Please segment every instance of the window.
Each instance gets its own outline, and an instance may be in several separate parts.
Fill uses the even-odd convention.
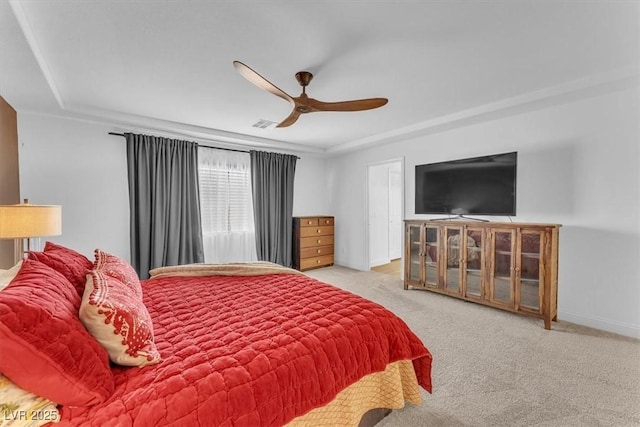
[[[200,198],[205,262],[214,263],[252,261],[256,261],[255,234],[251,186],[250,158],[248,154],[224,150],[219,150],[203,147],[198,150]]]

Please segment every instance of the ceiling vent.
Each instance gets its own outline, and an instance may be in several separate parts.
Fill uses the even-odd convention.
[[[277,123],[275,122],[263,119],[261,119],[252,125],[252,127],[263,129],[272,129],[276,127]]]

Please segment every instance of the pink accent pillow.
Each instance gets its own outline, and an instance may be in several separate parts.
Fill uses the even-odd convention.
[[[74,286],[77,290],[79,297],[83,295],[86,280],[86,276],[93,266],[93,264],[88,258],[72,249],[47,241],[43,252],[29,252],[28,258],[36,260],[45,264],[64,275]]]
[[[134,270],[128,263],[113,255],[97,250],[95,267],[88,277],[79,313],[80,319],[87,329],[107,351],[112,362],[127,366],[144,366],[160,362],[160,355],[155,345],[151,318],[143,302],[140,283]]]
[[[21,269],[13,280],[0,294],[0,371],[13,382],[22,388],[59,404],[75,406],[88,406],[102,402],[110,396],[114,389],[114,381],[107,353],[85,329],[77,317],[81,298],[72,284],[60,273],[39,261],[28,259],[23,261]]]

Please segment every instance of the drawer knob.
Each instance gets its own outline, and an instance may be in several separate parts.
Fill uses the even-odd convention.
[[[308,221],[308,225],[312,225],[312,221]]]
[[[322,261],[319,260],[317,260],[316,263],[318,264]]]
[[[321,242],[320,238],[319,240],[318,238],[317,243],[320,244]]]
[[[320,254],[321,252],[320,248],[319,250],[318,248],[317,253]]]
[[[318,234],[321,233],[321,229],[317,229],[317,232]]]

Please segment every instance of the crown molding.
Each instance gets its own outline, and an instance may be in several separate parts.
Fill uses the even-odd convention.
[[[65,108],[65,103],[61,93],[57,86],[38,43],[36,39],[26,13],[23,8],[22,3],[16,0],[9,0],[9,4],[23,33],[25,38],[44,77],[61,110]]]
[[[634,66],[620,69],[610,72],[584,78],[535,91],[428,120],[388,132],[334,146],[326,150],[327,154],[339,154],[373,146],[405,140],[473,124],[505,117],[521,113],[616,91],[640,86],[640,68]]]

